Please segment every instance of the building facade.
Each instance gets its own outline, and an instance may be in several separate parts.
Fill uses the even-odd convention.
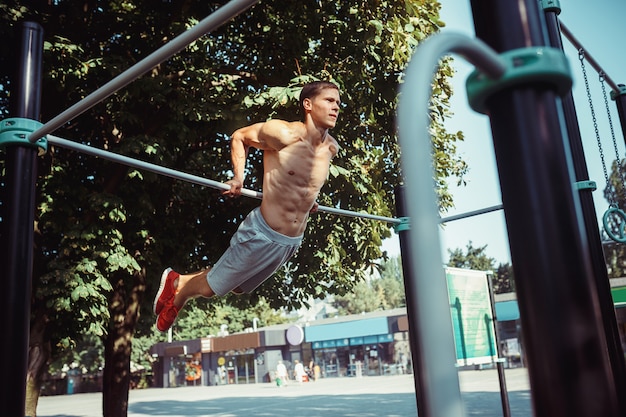
[[[306,367],[319,369],[318,377],[353,377],[373,375],[389,375],[413,372],[409,338],[409,322],[405,308],[309,321],[302,323],[270,326],[247,332],[223,336],[156,344],[150,349],[153,357],[153,385],[159,387],[171,387],[185,385],[208,385],[274,382],[276,367],[281,360],[291,371],[296,360],[303,363]],[[458,322],[464,322],[463,326],[454,325],[455,337],[464,341],[455,347],[457,351],[457,365],[480,366],[501,356],[506,359],[508,366],[524,366],[524,356],[520,314],[514,293],[494,295],[494,314],[486,318],[482,309],[478,314],[480,320],[496,322],[493,337],[497,338],[498,350],[487,356],[488,362],[483,355],[478,362],[462,353],[472,341],[474,331],[469,331],[467,337],[462,337],[463,329],[469,329],[468,321],[476,320],[471,314],[459,317]],[[611,287],[622,346],[626,348],[626,279],[611,279]],[[454,321],[458,307],[451,300],[451,315]]]
[[[157,343],[150,350],[153,357],[153,384],[158,387],[171,387],[187,385],[208,385],[273,382],[277,365],[281,360],[291,371],[296,360],[303,363],[312,375],[316,365],[319,370],[319,377],[336,377],[393,374],[401,372],[410,372],[410,352],[408,340],[408,322],[405,308],[357,315],[318,320],[309,323],[277,325],[237,334],[183,341]]]

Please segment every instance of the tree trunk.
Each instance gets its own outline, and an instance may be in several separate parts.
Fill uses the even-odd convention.
[[[139,317],[140,302],[145,290],[145,271],[143,269],[132,277],[131,284],[128,284],[128,276],[117,274],[112,278],[113,291],[110,298],[109,306],[111,318],[109,330],[104,342],[105,352],[105,366],[103,374],[103,417],[126,417],[128,410],[128,399],[130,383],[130,363],[133,333]]]
[[[45,330],[47,321],[41,310],[34,312],[34,318],[31,324],[30,333],[29,352],[26,385],[26,393],[25,416],[36,416],[38,402],[42,380],[42,376],[45,370],[51,354],[50,344],[45,335]]]

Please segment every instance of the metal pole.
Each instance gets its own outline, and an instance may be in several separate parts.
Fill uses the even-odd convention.
[[[409,321],[409,341],[410,345],[417,407],[419,417],[436,417],[431,411],[433,406],[429,404],[429,395],[428,390],[433,389],[427,385],[427,365],[424,361],[424,357],[421,346],[424,342],[418,327],[413,324],[418,322],[419,311],[415,305],[416,301],[411,295],[418,291],[415,285],[415,281],[410,278],[414,275],[414,268],[411,253],[411,243],[408,237],[408,229],[398,231],[405,290],[407,309],[407,314]],[[396,213],[398,217],[408,217],[408,214],[405,190],[403,186],[398,186],[395,191],[396,207]]]
[[[492,129],[513,264],[534,409],[537,417],[603,417],[621,416],[603,324],[598,311],[600,303],[588,251],[589,239],[584,230],[580,202],[573,189],[574,178],[569,145],[562,129],[563,117],[555,91],[544,83],[528,83],[508,88],[491,96],[486,102]],[[472,6],[477,36],[499,52],[532,46],[544,46],[546,29],[536,0],[472,0]]]
[[[504,358],[501,357],[501,340],[498,325],[498,320],[495,305],[495,295],[493,289],[493,272],[489,271],[486,276],[489,293],[490,303],[496,348],[496,354],[497,356],[496,363],[498,374],[501,402],[504,417],[511,417],[510,405],[504,369]]]
[[[214,30],[255,4],[259,0],[232,0],[217,10],[193,27],[172,40],[107,83],[45,124],[30,135],[29,140],[33,143],[45,135],[54,131],[77,116],[81,114],[141,76],[159,64],[168,59],[202,36]]]
[[[212,188],[224,190],[229,190],[230,186],[227,184],[190,174],[182,172],[169,168],[143,161],[85,145],[51,135],[47,136],[48,143],[94,156],[111,161],[176,179]],[[380,221],[397,224],[402,221],[399,219],[375,215],[367,213],[357,212],[320,205],[317,211],[346,216]],[[262,198],[263,193],[243,188],[242,195],[258,199]]]
[[[212,188],[224,190],[229,190],[230,186],[227,184],[172,169],[107,151],[78,143],[51,135],[47,135],[48,143],[93,156],[139,169],[166,176],[172,178]],[[241,194],[248,197],[262,199],[262,193],[253,190],[243,189]]]
[[[440,219],[440,223],[445,223],[467,218],[470,217],[485,214],[503,209],[502,203],[498,205],[496,205],[476,210],[455,215],[448,216]]]
[[[433,181],[432,143],[428,129],[430,122],[428,112],[432,81],[437,66],[444,54],[456,52],[470,60],[490,76],[499,77],[504,73],[505,67],[497,55],[481,42],[462,35],[450,33],[441,33],[431,37],[420,44],[406,69],[405,81],[402,85],[398,110],[398,122],[399,140],[402,146],[402,163],[406,186],[406,204],[412,227],[406,232],[408,244],[402,249],[403,259],[408,257],[412,263],[412,270],[406,272],[404,279],[412,282],[405,297],[411,300],[410,323],[411,333],[418,333],[419,359],[423,365],[421,372],[424,381],[420,389],[424,397],[419,399],[427,409],[426,415],[451,417],[462,416],[464,412],[455,360],[454,342],[449,298],[442,265],[438,210]]]
[[[52,135],[48,135],[47,140],[49,144],[53,144],[58,146],[122,164],[180,180],[189,182],[217,189],[226,190],[230,189],[230,185],[213,180],[189,174],[172,169],[103,150],[75,142]],[[395,224],[399,224],[403,221],[397,218],[382,216],[363,212],[359,212],[319,205],[318,211],[323,212],[351,217],[361,218]],[[449,216],[440,219],[439,223],[446,223],[470,217],[488,213],[503,209],[501,204],[472,211]],[[263,193],[243,188],[242,195],[249,197],[261,199]]]
[[[0,344],[0,366],[5,376],[5,388],[0,391],[0,414],[8,416],[23,416],[25,412],[26,384],[29,338],[31,296],[33,265],[34,219],[37,158],[38,150],[30,146],[16,145],[8,145],[6,149],[5,160],[6,213],[6,218],[2,218],[3,236],[1,260],[3,289],[0,293],[0,313],[3,319],[3,327],[4,343]],[[15,116],[37,120],[40,114],[41,80],[42,76],[43,31],[42,26],[32,22],[23,22],[16,83],[12,91],[11,113]]]
[[[560,25],[560,31],[572,44],[578,51],[584,51],[584,56],[587,61],[597,72],[603,74],[605,80],[611,87],[614,92],[618,92],[619,90],[618,86],[608,75],[602,68],[599,64],[584,47],[567,27],[559,20],[557,24],[555,21],[554,25]],[[555,15],[549,19],[551,20],[557,19],[556,14],[554,10],[551,10],[546,13],[550,13]],[[562,50],[562,44],[560,41],[560,35],[559,37],[559,43]]]
[[[580,200],[585,231],[588,237],[588,248],[593,272],[592,276],[598,294],[600,314],[607,342],[608,354],[613,372],[617,391],[626,393],[626,365],[622,348],[611,290],[597,217],[591,189],[583,189],[578,192]],[[562,98],[563,114],[571,151],[574,173],[576,182],[589,182],[589,175],[572,92]],[[550,46],[564,50],[560,32],[565,33],[564,26],[559,29],[558,9],[549,8],[544,11]],[[626,416],[626,396],[620,394],[619,398],[622,414]],[[586,58],[590,63],[594,62],[591,57],[586,54]],[[568,30],[570,41],[575,39]]]
[[[510,403],[509,400],[504,368],[504,359],[498,358],[496,363],[498,375],[500,392],[501,402],[504,417],[511,417]]]

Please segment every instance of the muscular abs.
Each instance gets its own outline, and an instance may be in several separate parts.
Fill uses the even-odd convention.
[[[328,175],[330,160],[336,151],[335,145],[331,143],[324,143],[316,147],[305,141],[298,141],[278,151],[264,151],[264,160],[265,172],[263,190],[264,196],[261,209],[264,218],[270,227],[280,233],[289,236],[298,236],[303,234],[306,227],[306,220]]]

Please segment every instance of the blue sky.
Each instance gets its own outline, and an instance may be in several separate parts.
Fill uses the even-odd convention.
[[[454,197],[455,207],[443,215],[447,216],[471,211],[502,203],[489,122],[488,118],[469,109],[465,92],[465,81],[474,68],[457,55],[454,66],[456,73],[452,81],[455,94],[451,101],[453,116],[446,126],[451,131],[463,130],[466,140],[459,145],[459,152],[469,165],[470,171],[466,178],[468,186],[460,187],[450,183],[450,188]],[[561,10],[560,19],[600,65],[611,79],[619,84],[626,84],[626,56],[623,52],[622,42],[626,39],[626,29],[622,21],[626,13],[626,0],[561,0]],[[504,214],[502,210],[448,223],[441,233],[443,260],[448,260],[448,249],[465,248],[470,241],[474,247],[487,245],[485,252],[499,263],[510,262],[510,256]],[[574,77],[573,93],[590,179],[596,181],[598,188],[593,193],[599,224],[608,204],[603,195],[605,181],[601,161],[577,52],[564,37],[565,51],[570,63]],[[587,74],[591,85],[593,103],[608,170],[615,157],[615,153],[609,123],[597,73],[586,63]],[[441,16],[447,26],[442,30],[475,36],[469,0],[441,0],[442,7]],[[620,158],[626,158],[624,139],[614,102],[610,100],[609,105]],[[396,234],[393,238],[385,242],[384,247],[392,256],[400,253]]]

